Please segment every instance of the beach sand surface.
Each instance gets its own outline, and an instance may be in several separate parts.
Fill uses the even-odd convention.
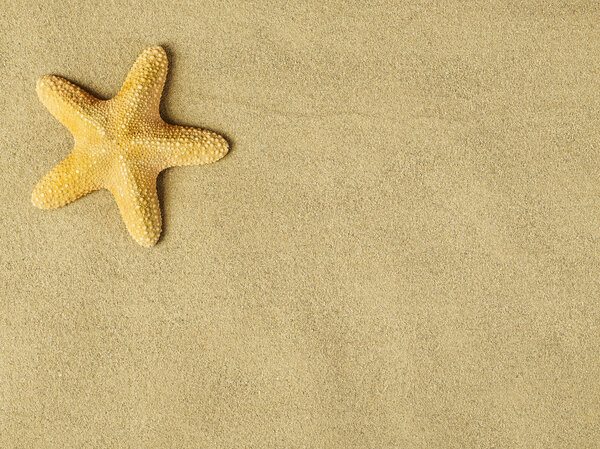
[[[4,0],[0,9],[0,109],[0,448],[426,448],[598,448],[600,441],[600,10],[593,1],[411,1],[335,2],[110,0],[105,2]],[[97,191],[55,211],[38,210],[30,201],[35,184],[72,150],[72,135],[39,103],[34,86],[42,75],[60,75],[106,100],[117,92],[136,57],[151,45],[163,45],[171,63],[160,112],[169,122],[207,128],[226,136],[232,151],[216,164],[168,169],[157,181],[165,231],[155,248],[143,248],[130,238],[109,191]]]

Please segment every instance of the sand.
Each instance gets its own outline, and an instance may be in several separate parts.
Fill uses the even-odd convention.
[[[600,29],[596,2],[393,2],[217,2],[123,1],[4,1],[0,13],[1,170],[0,281],[0,447],[7,448],[561,448],[600,447],[600,247]],[[158,178],[165,230],[156,248],[142,248],[130,238],[108,191],[96,192],[56,211],[33,208],[29,195],[40,178],[71,151],[72,137],[45,109],[34,93],[36,80],[47,73],[63,76],[105,99],[115,94],[139,52],[155,43],[166,47],[171,65],[161,112],[171,122],[209,128],[226,136],[233,146],[229,155],[215,165],[169,169]]]

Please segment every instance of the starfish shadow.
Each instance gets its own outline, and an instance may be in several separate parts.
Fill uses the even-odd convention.
[[[164,175],[165,171],[161,171],[157,177],[156,184],[157,195],[159,200],[162,222],[162,231],[158,241],[157,240],[157,245],[160,244],[166,234],[168,226],[166,217],[168,214],[166,213],[167,209],[166,201],[165,188]]]

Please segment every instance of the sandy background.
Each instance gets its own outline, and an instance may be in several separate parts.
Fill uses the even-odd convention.
[[[600,12],[595,2],[352,2],[355,6],[324,2],[172,2],[168,1],[46,2],[1,2],[0,240],[0,447],[5,448],[583,448],[599,448],[600,398]],[[108,191],[96,192],[54,212],[33,208],[29,195],[39,179],[71,151],[71,135],[40,105],[34,83],[43,74],[62,75],[106,99],[116,93],[139,52],[153,44],[165,45],[172,65],[162,106],[164,118],[176,123],[207,127],[228,136],[233,149],[225,159],[211,166],[169,169],[159,179],[165,233],[157,246],[148,251],[130,239]]]

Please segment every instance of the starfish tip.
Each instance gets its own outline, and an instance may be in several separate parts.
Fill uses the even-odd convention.
[[[32,194],[31,198],[32,204],[36,207],[40,209],[50,209],[54,208],[51,202],[50,202],[44,198],[43,194],[40,194],[36,188]]]
[[[160,236],[160,232],[151,232],[141,235],[137,235],[131,234],[132,236],[141,246],[149,248],[155,246],[158,241]]]
[[[158,45],[154,45],[154,46],[149,47],[139,56],[142,57],[148,55],[153,55],[162,57],[167,58],[166,52],[162,46]]]
[[[36,87],[36,91],[38,96],[42,102],[50,98],[58,92],[60,92],[61,78],[57,76],[53,75],[44,75],[37,80]]]
[[[44,75],[39,78],[37,82],[37,86],[38,88],[43,86],[47,84],[51,85],[55,84],[55,81],[60,77],[58,77],[54,75]]]
[[[45,75],[41,77],[37,80],[36,87],[36,91],[39,96],[45,86],[51,86],[52,84],[52,76],[50,75]]]

